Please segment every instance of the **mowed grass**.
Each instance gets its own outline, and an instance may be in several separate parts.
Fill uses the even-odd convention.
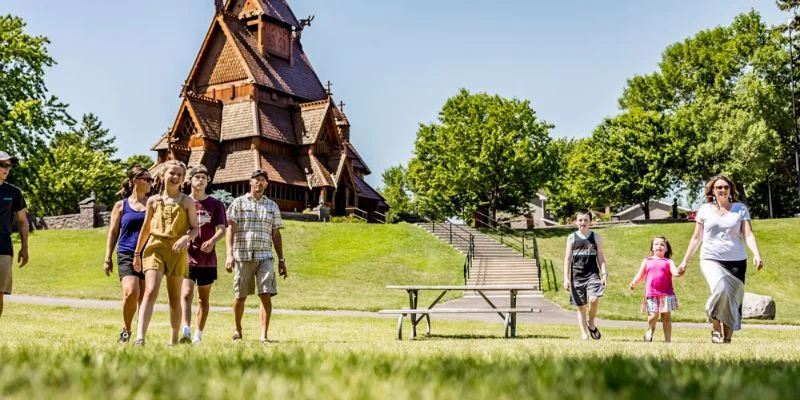
[[[394,225],[309,223],[286,221],[282,233],[289,278],[278,282],[279,295],[275,299],[275,307],[294,309],[334,309],[375,310],[408,305],[405,292],[386,290],[387,284],[463,284],[462,266],[465,259],[461,254],[417,227],[403,223]],[[101,299],[117,299],[122,296],[116,269],[110,278],[102,272],[107,229],[90,230],[54,230],[36,231],[29,239],[30,264],[14,271],[14,294]],[[217,246],[219,279],[212,290],[211,301],[213,305],[230,305],[232,298],[232,275],[225,272],[224,265],[225,249],[223,239]],[[162,286],[161,301],[166,301],[166,289]],[[254,298],[251,305],[257,304]]]
[[[274,315],[271,331],[272,344],[265,347],[256,342],[257,313],[245,314],[245,340],[238,345],[230,342],[230,313],[214,313],[210,316],[203,346],[165,347],[168,332],[167,313],[157,312],[154,316],[146,348],[115,344],[119,318],[114,310],[78,309],[9,304],[0,322],[0,392],[4,399],[60,398],[79,399],[285,398],[498,399],[537,398],[580,399],[631,399],[654,398],[719,399],[749,398],[770,399],[794,398],[800,373],[800,338],[795,331],[744,329],[730,346],[708,344],[706,329],[676,329],[673,344],[637,342],[642,330],[605,328],[603,341],[577,341],[574,326],[519,325],[520,339],[501,339],[501,323],[433,320],[433,336],[412,341],[394,339],[395,319]]]
[[[608,227],[593,229],[602,236],[609,274],[607,291],[601,301],[600,312],[601,317],[615,319],[643,319],[644,315],[639,311],[644,290],[643,282],[633,291],[629,290],[628,285],[637,271],[643,258],[647,256],[651,239],[658,235],[665,236],[671,243],[673,250],[673,259],[678,265],[683,257],[694,229],[695,223],[645,225]],[[800,255],[796,248],[796,238],[800,236],[800,219],[776,219],[772,220],[753,220],[753,227],[766,268],[759,273],[752,265],[752,254],[748,252],[749,262],[746,280],[746,291],[771,296],[775,299],[777,312],[775,323],[800,324],[800,314],[793,311],[800,309]],[[705,321],[704,307],[709,294],[709,289],[699,269],[699,251],[691,261],[684,277],[675,277],[673,281],[680,309],[672,314],[674,320],[689,321]],[[563,264],[566,236],[576,229],[546,229],[537,231],[539,247],[542,259],[552,260],[558,285],[563,286]],[[563,290],[546,292],[546,297],[564,307],[569,307],[568,293]],[[542,278],[545,289],[547,279],[552,279],[547,275]]]

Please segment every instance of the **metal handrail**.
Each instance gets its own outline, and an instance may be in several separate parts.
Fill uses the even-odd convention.
[[[537,239],[535,233],[532,237],[532,247],[531,245],[532,254],[526,251],[528,248],[526,244],[526,237],[523,233],[521,239],[517,239],[516,230],[510,227],[508,223],[503,223],[475,209],[474,214],[475,214],[486,219],[480,224],[500,235],[500,244],[506,244],[505,241],[509,239],[512,242],[518,245],[521,250],[523,258],[530,255],[536,262],[539,287],[541,288],[541,265]],[[498,226],[506,229],[505,232],[496,226]],[[514,247],[513,245],[509,244],[509,247]],[[511,232],[511,236],[506,235]]]
[[[454,224],[448,220],[446,223],[439,223],[440,226],[445,225],[445,229],[448,234],[448,243],[452,245],[454,236],[464,242],[468,243],[468,248],[463,268],[464,282],[467,283],[474,258],[475,245],[474,244],[474,235],[462,227]],[[432,233],[436,233],[436,222],[430,219],[423,217],[427,222],[431,224],[431,229]],[[457,231],[460,230],[468,236],[464,237]],[[452,231],[454,226],[457,228],[456,232]]]
[[[377,211],[373,211],[373,214],[377,215],[376,220],[385,224],[387,223],[387,220],[386,215]]]

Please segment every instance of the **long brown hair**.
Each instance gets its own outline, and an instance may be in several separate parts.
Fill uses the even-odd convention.
[[[729,186],[729,192],[728,190],[729,200],[731,203],[739,201],[739,194],[738,190],[736,186],[729,178],[724,175],[719,174],[714,176],[709,180],[705,186],[705,197],[707,203],[716,203],[716,197],[714,193],[714,185],[717,180],[722,180],[726,182]]]
[[[142,175],[143,173],[148,172],[148,170],[139,165],[135,165],[127,170],[126,174],[126,178],[123,182],[120,190],[116,193],[123,198],[131,196],[135,190],[134,180]]]
[[[664,256],[664,258],[669,259],[671,258],[672,253],[672,249],[670,244],[668,240],[663,236],[655,236],[651,241],[650,245],[649,254],[650,256],[654,256],[653,250],[653,245],[656,239],[660,239],[664,241],[665,243],[666,248]]]

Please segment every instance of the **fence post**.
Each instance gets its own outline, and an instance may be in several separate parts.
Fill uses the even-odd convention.
[[[526,254],[525,249],[525,235],[523,234],[521,239],[522,243],[522,254],[523,258],[524,258]]]
[[[451,244],[453,243],[452,228],[453,225],[451,221],[449,224],[449,243]]]

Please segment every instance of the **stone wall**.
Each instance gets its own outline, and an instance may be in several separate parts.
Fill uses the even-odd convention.
[[[97,227],[108,226],[110,219],[110,212],[106,211],[107,207],[104,205],[94,204],[94,202],[79,205],[81,213],[56,216],[43,217],[44,229],[91,229]]]

